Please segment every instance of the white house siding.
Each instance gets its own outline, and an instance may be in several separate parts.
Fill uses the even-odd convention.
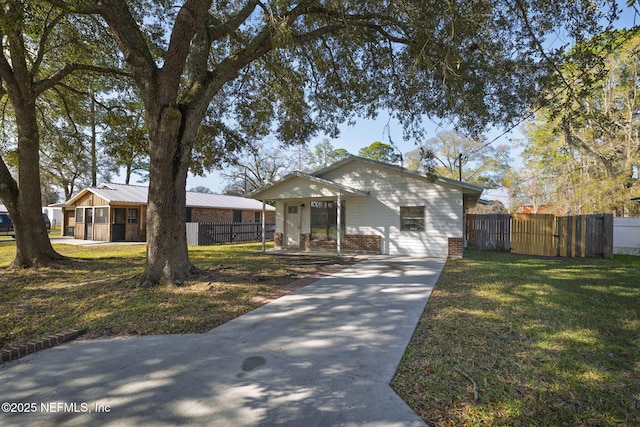
[[[273,197],[277,197],[278,200],[289,199],[314,198],[327,198],[337,197],[339,191],[334,188],[330,188],[320,183],[313,182],[304,178],[294,177],[279,184],[276,191],[275,189],[271,194],[268,190],[259,196],[262,199],[268,200]]]
[[[431,183],[410,173],[405,173],[398,170],[381,168],[361,162],[355,161],[323,174],[322,178],[370,192],[369,197],[347,199],[346,218],[347,234],[371,234],[380,235],[382,239],[382,253],[393,255],[406,255],[436,257],[447,257],[448,237],[462,237],[463,218],[462,195],[460,189],[437,183]],[[400,221],[399,212],[401,206],[425,206],[425,232],[400,231]],[[359,226],[365,223],[369,226]]]

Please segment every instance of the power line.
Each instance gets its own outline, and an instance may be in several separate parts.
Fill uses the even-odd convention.
[[[554,93],[552,97],[545,103],[539,106],[521,118],[514,124],[498,136],[489,141],[475,151],[479,151],[492,144],[507,134],[511,132],[527,120],[531,118],[542,109],[550,105],[552,101],[559,97],[564,92],[570,89],[569,85],[565,85]],[[626,37],[615,46],[611,51],[616,51],[629,40],[634,32],[628,29],[627,31]],[[585,70],[571,82],[574,84],[583,78],[591,69]],[[635,20],[640,14],[634,4],[634,28],[635,26]]]

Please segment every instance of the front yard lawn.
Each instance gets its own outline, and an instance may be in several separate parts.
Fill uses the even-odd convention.
[[[86,246],[54,245],[56,251],[71,258],[52,267],[16,271],[7,267],[15,256],[15,242],[0,242],[0,349],[72,329],[86,330],[83,338],[108,336],[204,332],[256,308],[266,302],[287,292],[285,286],[298,278],[305,277],[326,265],[354,263],[354,259],[329,256],[295,256],[260,253],[261,244],[248,244],[224,246],[190,247],[190,258],[204,273],[183,287],[165,286],[142,288],[136,285],[134,276],[144,270],[146,245],[110,245]]]
[[[613,260],[593,259],[547,259],[499,253],[466,251],[465,259],[448,262],[430,299],[392,384],[401,397],[430,425],[447,426],[495,425],[506,426],[640,426],[640,257],[616,256]]]

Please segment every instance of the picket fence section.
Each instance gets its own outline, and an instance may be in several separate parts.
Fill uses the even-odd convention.
[[[188,244],[201,246],[210,245],[249,242],[262,241],[262,223],[186,223],[187,241]],[[266,226],[265,240],[272,240],[275,232],[275,224],[269,222]]]
[[[524,214],[510,215],[471,215],[467,215],[466,226],[467,247],[471,249],[494,251],[509,251],[520,254],[547,256],[576,257],[602,257],[609,258],[613,256],[613,216],[604,214],[557,217],[550,215],[528,215]]]

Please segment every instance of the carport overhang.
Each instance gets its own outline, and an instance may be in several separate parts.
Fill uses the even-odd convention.
[[[341,210],[342,200],[346,198],[359,197],[367,197],[370,193],[358,189],[340,184],[301,172],[294,172],[287,175],[282,179],[275,183],[254,191],[246,196],[262,201],[263,205],[262,217],[263,237],[262,245],[263,253],[266,249],[266,243],[265,239],[266,231],[265,219],[266,201],[274,201],[313,200],[328,200],[337,202],[337,226],[340,231],[342,218],[340,214]],[[337,233],[337,240],[336,244],[338,256],[341,254],[341,233]]]

